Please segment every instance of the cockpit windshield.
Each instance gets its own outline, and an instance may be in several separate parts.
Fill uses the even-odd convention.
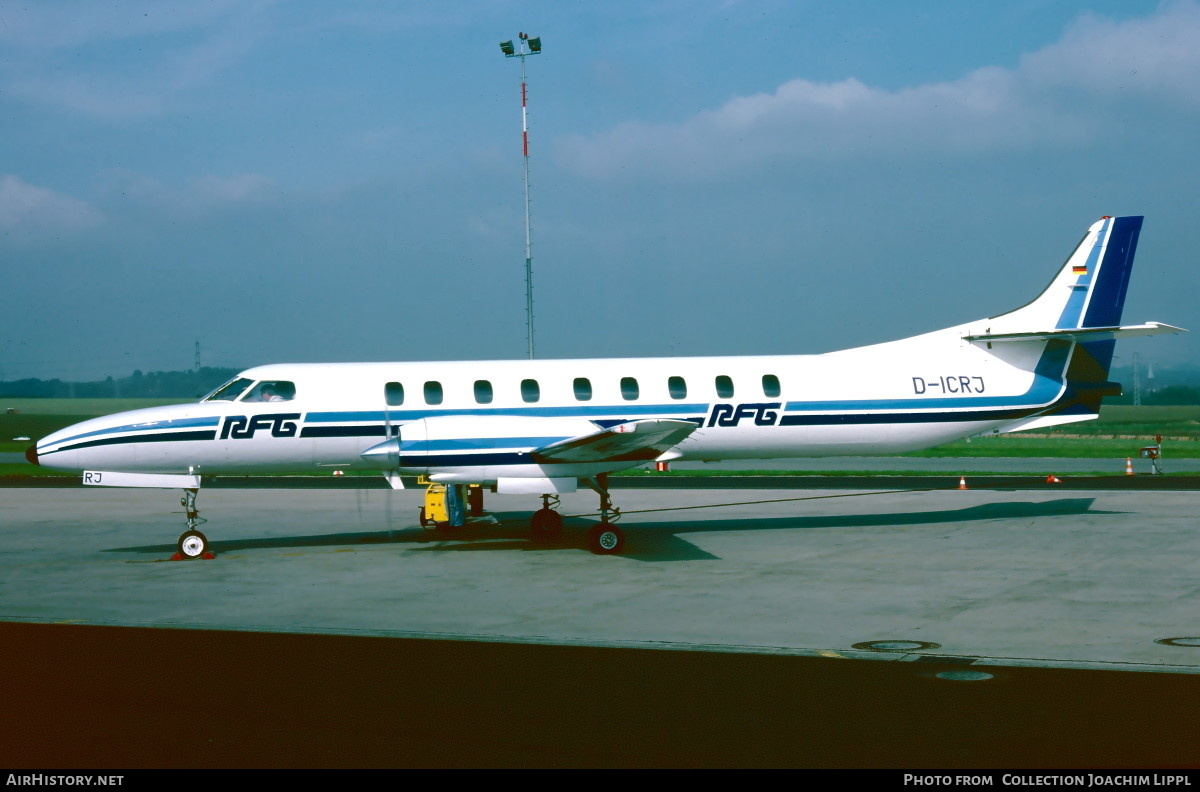
[[[242,400],[246,402],[266,402],[289,401],[295,398],[295,388],[294,383],[287,381],[262,381],[255,385]]]
[[[236,378],[223,385],[201,400],[205,402],[212,401],[234,401],[252,384],[253,380],[245,378]]]
[[[295,398],[296,390],[293,382],[265,380],[256,382],[247,378],[236,378],[205,397],[202,401],[228,401],[261,402],[290,401]]]

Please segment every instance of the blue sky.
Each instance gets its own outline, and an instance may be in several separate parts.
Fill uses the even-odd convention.
[[[1037,295],[1092,221],[1105,214],[1147,216],[1124,318],[1200,329],[1196,267],[1200,109],[1200,5],[1194,2],[708,2],[156,2],[0,2],[0,377],[88,379],[191,367],[197,339],[205,365],[236,367],[290,361],[518,358],[526,356],[520,70],[496,45],[524,31],[542,37],[545,52],[528,60],[536,342],[538,358],[821,352],[901,337],[1008,310]],[[1166,365],[1196,360],[1200,334],[1119,343],[1118,354]]]

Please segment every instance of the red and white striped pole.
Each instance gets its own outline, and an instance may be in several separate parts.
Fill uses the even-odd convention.
[[[521,102],[522,124],[522,146],[524,166],[525,214],[526,233],[525,238],[525,263],[527,330],[527,349],[529,358],[533,359],[535,355],[533,309],[533,292],[530,205],[529,170],[529,150],[527,112],[527,87],[524,57],[541,53],[541,37],[530,37],[522,31],[519,35],[519,46],[514,49],[512,41],[502,42],[500,46],[506,57],[518,57],[521,62]]]

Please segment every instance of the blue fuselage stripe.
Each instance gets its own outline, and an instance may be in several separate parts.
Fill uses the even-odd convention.
[[[160,430],[167,429],[178,430],[196,427],[217,427],[220,422],[220,417],[214,416],[185,419],[173,419],[117,426],[100,429],[65,438],[56,442],[61,444],[74,443],[84,438],[128,432],[139,431],[138,437],[146,436],[146,430]],[[70,447],[74,448],[105,444],[92,442],[84,445],[75,444]],[[121,438],[113,442],[122,442]],[[176,431],[168,434],[177,434]],[[60,448],[54,450],[64,450]]]
[[[217,436],[215,431],[195,431],[147,433],[118,437],[102,438],[61,446],[52,450],[44,451],[38,450],[39,456],[47,456],[59,452],[106,445],[118,445],[142,443],[152,443],[203,440],[214,440]]]
[[[524,448],[538,448],[570,438],[562,436],[552,437],[517,437],[443,439],[428,441],[401,441],[401,454],[435,451],[465,451]]]
[[[424,409],[385,411],[381,410],[361,411],[313,412],[306,416],[306,423],[388,422],[405,422],[447,416],[490,416],[567,417],[618,416],[644,416],[663,417],[708,410],[708,405],[704,403],[664,404],[590,406],[582,405],[559,407],[498,408]]]

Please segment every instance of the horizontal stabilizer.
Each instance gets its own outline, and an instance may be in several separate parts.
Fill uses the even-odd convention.
[[[589,434],[560,441],[543,447],[532,452],[531,456],[536,462],[583,463],[618,461],[649,461],[681,442],[698,427],[695,422],[665,419],[648,419],[627,422]]]
[[[1057,339],[1080,341],[1108,340],[1118,338],[1188,332],[1184,329],[1156,322],[1150,322],[1141,325],[1075,328],[1028,332],[975,334],[963,336],[964,340],[975,342],[1033,341]]]

